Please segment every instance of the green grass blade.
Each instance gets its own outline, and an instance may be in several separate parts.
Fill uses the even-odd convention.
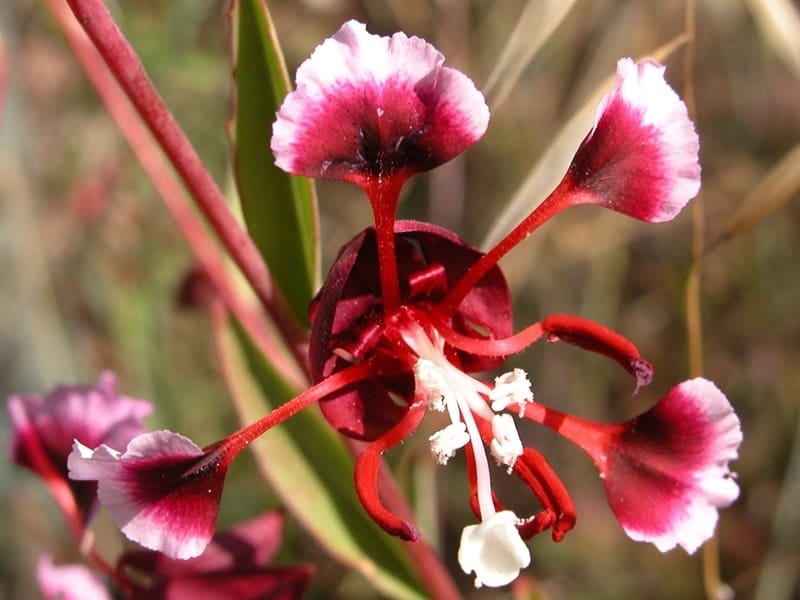
[[[235,172],[245,221],[249,232],[265,259],[277,284],[301,322],[305,322],[307,306],[315,291],[318,279],[318,222],[315,187],[311,180],[286,174],[275,166],[270,144],[275,114],[290,86],[280,46],[267,8],[263,0],[237,0],[230,11],[233,34],[232,45],[236,98],[230,130],[233,138],[235,157]]]

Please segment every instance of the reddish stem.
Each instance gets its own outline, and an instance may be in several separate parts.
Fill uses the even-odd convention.
[[[574,189],[571,177],[568,173],[561,182],[542,203],[494,247],[471,266],[465,274],[448,293],[435,309],[439,315],[450,315],[463,299],[498,262],[507,253],[545,222],[559,212],[573,204],[573,198],[572,193]]]
[[[277,348],[260,316],[237,291],[214,241],[201,221],[188,204],[183,193],[136,113],[112,77],[96,49],[78,26],[68,8],[61,0],[49,0],[49,5],[74,53],[123,136],[127,141],[169,211],[222,299],[250,335],[258,348],[270,362],[293,387],[300,389],[308,383],[303,372]]]
[[[124,91],[164,151],[199,207],[264,306],[273,317],[283,336],[292,348],[305,339],[305,331],[286,303],[279,290],[275,288],[268,270],[253,241],[239,225],[228,207],[224,197],[184,133],[149,79],[135,51],[113,20],[102,0],[67,0],[77,20],[84,29]]]

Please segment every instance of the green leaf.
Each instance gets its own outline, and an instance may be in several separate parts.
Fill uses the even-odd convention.
[[[317,408],[312,406],[271,430],[251,445],[261,473],[292,514],[326,551],[345,565],[359,572],[383,594],[391,598],[420,600],[425,597],[409,563],[399,540],[388,535],[371,520],[362,508],[355,492],[353,480],[353,460],[341,439],[323,419]],[[273,370],[251,343],[241,328],[218,322],[215,333],[224,375],[240,419],[244,423],[251,423],[264,416],[277,405],[293,396],[293,391]]]
[[[234,141],[235,172],[245,221],[249,232],[266,261],[276,283],[301,322],[307,322],[306,310],[317,286],[319,264],[317,211],[315,187],[311,179],[291,176],[276,167],[270,148],[270,142],[275,114],[290,87],[288,75],[268,9],[263,0],[239,0],[234,2],[231,11],[233,38],[232,44],[236,98],[230,130]]]

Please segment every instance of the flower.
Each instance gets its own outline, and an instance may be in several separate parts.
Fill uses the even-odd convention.
[[[581,191],[575,196],[582,202],[601,205],[645,221],[658,222],[672,220],[700,189],[700,167],[698,162],[699,140],[684,103],[664,81],[665,67],[649,60],[638,64],[627,58],[619,61],[617,67],[617,84],[613,91],[604,96],[597,110],[594,125],[578,149],[566,176],[567,181]]]
[[[118,395],[116,377],[111,371],[101,373],[96,386],[58,386],[46,395],[20,394],[11,396],[7,402],[12,426],[12,460],[17,464],[30,469],[45,480],[62,509],[78,530],[85,526],[96,503],[96,488],[94,484],[70,480],[67,476],[67,460],[74,439],[79,438],[91,445],[105,444],[112,448],[124,448],[133,437],[145,431],[142,419],[153,410],[149,402]]]
[[[224,480],[230,460],[224,451],[214,447],[205,451],[180,434],[163,430],[138,435],[130,441],[123,453],[104,445],[91,449],[76,441],[68,460],[69,476],[75,481],[98,481],[98,494],[100,501],[123,532],[132,540],[173,557],[185,559],[200,555],[212,539]]]
[[[309,360],[313,386],[253,424],[203,450],[179,435],[161,431],[134,438],[124,453],[76,446],[69,463],[73,477],[100,480],[100,498],[129,536],[177,556],[194,556],[209,541],[227,465],[253,440],[311,403],[319,402],[324,418],[343,435],[367,443],[355,462],[355,488],[365,510],[385,531],[411,541],[420,536],[414,526],[390,511],[381,500],[378,485],[382,454],[409,437],[428,413],[448,423],[428,439],[434,459],[443,465],[461,449],[465,453],[471,508],[480,522],[464,527],[458,561],[466,573],[475,573],[477,586],[509,584],[531,560],[524,540],[549,529],[557,542],[576,524],[576,510],[563,483],[542,454],[522,442],[515,420],[523,417],[555,430],[587,451],[603,473],[612,508],[629,535],[665,549],[679,543],[691,551],[713,532],[717,509],[736,498],[728,467],[741,439],[737,420],[723,394],[704,379],[682,383],[645,414],[620,425],[601,425],[555,411],[535,399],[526,373],[518,368],[487,382],[474,374],[501,367],[507,358],[539,340],[562,341],[611,358],[633,377],[636,392],[651,382],[653,370],[632,342],[606,327],[579,317],[556,313],[514,333],[510,292],[497,262],[540,225],[564,209],[581,204],[598,204],[649,222],[670,220],[698,193],[699,176],[697,136],[682,102],[664,80],[662,66],[619,61],[616,87],[602,100],[593,126],[561,182],[537,208],[486,254],[443,228],[422,222],[396,220],[397,198],[407,178],[453,157],[482,136],[489,119],[483,98],[464,74],[442,67],[442,56],[424,41],[398,33],[390,38],[368,35],[363,25],[350,21],[297,70],[297,90],[287,97],[278,114],[271,143],[278,166],[292,173],[350,181],[362,187],[372,204],[375,223],[344,245],[310,308]],[[523,518],[504,508],[493,487],[488,454],[528,487],[542,508]],[[647,490],[654,503],[628,508],[640,488]]]
[[[344,247],[310,309],[312,327],[310,357],[313,380],[319,384],[358,365],[372,363],[374,375],[333,391],[320,401],[324,417],[343,434],[370,442],[356,464],[356,489],[368,513],[389,532],[413,540],[417,531],[384,508],[377,490],[377,471],[381,454],[410,435],[427,410],[447,413],[450,423],[429,438],[434,458],[443,465],[462,447],[466,453],[473,510],[482,522],[465,528],[458,560],[466,572],[476,572],[476,585],[502,585],[513,580],[530,559],[522,539],[550,528],[557,541],[575,524],[574,507],[565,488],[543,456],[522,444],[513,415],[524,416],[560,432],[586,449],[599,437],[588,423],[534,403],[527,375],[519,369],[502,375],[492,384],[473,377],[470,373],[499,367],[506,357],[542,338],[570,343],[612,358],[634,377],[637,390],[651,382],[653,369],[629,340],[598,324],[569,315],[554,315],[512,334],[510,295],[496,262],[543,223],[563,209],[580,204],[597,204],[652,223],[674,218],[699,190],[698,139],[684,104],[664,80],[664,68],[652,62],[618,61],[616,87],[601,100],[594,123],[558,187],[497,246],[484,255],[453,234],[428,224],[395,220],[396,197],[407,174],[422,170],[413,157],[364,149],[353,132],[374,131],[372,109],[380,118],[404,120],[407,113],[401,100],[384,111],[374,91],[395,75],[363,76],[386,62],[374,58],[353,32],[356,25],[349,23],[332,39],[324,43],[298,73],[298,91],[288,98],[274,127],[272,144],[278,165],[293,173],[346,179],[362,185],[372,203],[376,228],[365,230]],[[708,526],[691,529],[699,519],[714,523],[708,512],[732,499],[728,486],[712,482],[725,472],[740,439],[710,427],[706,445],[727,450],[706,455],[718,471],[682,464],[683,474],[666,473],[657,485],[672,485],[671,475],[686,483],[671,505],[672,515],[647,529],[618,506],[614,510],[632,538],[650,540],[664,548],[673,538],[688,547],[707,539]],[[501,465],[521,477],[544,507],[538,514],[522,519],[502,508],[492,491],[486,448]],[[607,484],[629,490],[622,465],[637,445],[607,436],[604,456],[615,456],[615,468],[604,472]],[[339,62],[355,74],[339,77],[338,67],[323,75],[318,70],[329,56],[347,56]],[[683,411],[702,401],[703,393],[688,382],[676,389],[686,390]],[[315,140],[299,136],[302,117],[314,124]],[[669,421],[668,426],[679,438],[692,419]],[[305,88],[326,89],[331,96],[311,107],[309,99],[322,97]],[[702,490],[725,487],[719,498],[703,501]],[[399,98],[413,104],[412,92],[393,87]],[[652,419],[653,411],[630,422],[640,426]],[[325,129],[315,125],[329,118],[337,126]],[[584,423],[580,435],[570,436],[574,423]],[[625,495],[610,492],[612,507]],[[397,78],[408,79],[402,68],[394,66]],[[695,532],[691,543],[683,524]],[[306,139],[309,151],[297,142]]]

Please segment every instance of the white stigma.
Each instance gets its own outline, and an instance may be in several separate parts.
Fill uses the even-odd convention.
[[[475,586],[499,587],[512,582],[519,574],[520,569],[526,568],[530,563],[530,553],[516,528],[520,521],[512,511],[504,510],[493,515],[479,524],[465,527],[462,533],[458,555],[459,564],[465,573],[475,572]]]
[[[524,412],[524,407],[525,403],[533,401],[533,394],[531,390],[531,384],[528,379],[527,374],[523,369],[516,368],[511,371],[501,375],[495,379],[495,386],[489,394],[489,398],[492,402],[491,407],[493,411],[498,412],[504,410],[511,404],[518,404],[520,407],[520,417]]]
[[[455,455],[456,450],[465,446],[470,440],[465,424],[462,422],[451,424],[430,436],[429,440],[431,443],[431,451],[439,464],[446,465],[449,459]]]
[[[508,414],[502,414],[500,415],[495,415],[492,420],[492,428],[493,438],[490,449],[492,454],[499,464],[506,465],[508,473],[511,473],[517,458],[523,454],[523,447],[515,424],[512,416]]]

